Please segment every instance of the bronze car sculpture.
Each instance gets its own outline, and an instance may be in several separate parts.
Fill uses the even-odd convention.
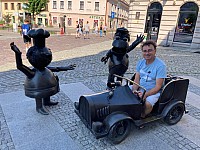
[[[108,85],[110,88],[103,92],[90,95],[84,95],[79,98],[79,102],[74,103],[75,107],[75,111],[82,121],[94,135],[97,139],[107,136],[115,145],[121,142],[129,135],[131,128],[131,122],[137,127],[141,127],[151,122],[159,120],[163,120],[166,124],[172,125],[178,123],[182,117],[184,113],[187,113],[185,106],[185,102],[189,83],[189,79],[185,79],[180,77],[175,77],[169,76],[165,79],[165,83],[158,101],[155,105],[150,115],[145,118],[141,118],[141,114],[143,110],[144,100],[133,93],[130,88],[130,84],[137,84],[130,79],[116,75],[114,76],[120,79],[126,80],[126,84],[122,85],[120,81],[117,81]],[[145,92],[144,88],[140,86],[144,91]]]

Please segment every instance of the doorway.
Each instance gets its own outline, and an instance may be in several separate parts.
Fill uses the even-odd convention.
[[[152,40],[156,42],[158,38],[159,28],[160,28],[160,24],[162,13],[162,6],[159,2],[155,2],[151,4],[148,8],[146,20],[145,29],[144,33],[146,33],[147,39],[148,40]]]
[[[188,2],[186,3],[180,7],[178,22],[177,23],[175,32],[173,42],[190,43],[192,42],[194,31],[196,24],[196,22],[198,14],[199,8],[197,4],[193,2]]]

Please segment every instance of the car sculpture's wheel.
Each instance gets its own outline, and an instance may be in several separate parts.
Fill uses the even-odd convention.
[[[171,108],[167,114],[164,119],[164,123],[165,122],[170,125],[177,124],[175,123],[179,122],[183,115],[184,111],[184,105],[182,104],[177,104]]]
[[[108,137],[112,142],[112,143],[117,144],[118,144],[124,140],[128,135],[130,132],[131,128],[131,124],[130,120],[126,120],[128,119],[124,120],[123,120],[116,123],[112,126],[109,132]]]

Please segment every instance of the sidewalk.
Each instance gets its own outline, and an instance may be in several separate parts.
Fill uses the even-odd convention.
[[[11,61],[5,64],[0,63],[0,69],[4,66],[9,66],[4,70],[0,70],[0,137],[1,142],[0,149],[5,150],[75,150],[83,149],[86,150],[119,150],[123,149],[132,150],[142,150],[146,149],[151,150],[200,150],[200,136],[198,132],[200,129],[200,73],[199,54],[195,54],[191,52],[179,51],[175,51],[170,48],[165,48],[159,47],[157,51],[157,56],[164,60],[168,67],[168,72],[175,75],[180,75],[190,79],[190,87],[188,93],[186,102],[189,113],[183,116],[182,120],[178,124],[171,126],[158,122],[151,124],[140,130],[133,127],[129,136],[121,144],[115,145],[111,144],[108,138],[96,139],[80,120],[74,112],[73,102],[78,101],[79,97],[84,94],[90,94],[100,92],[105,90],[108,71],[107,65],[101,62],[100,60],[111,46],[112,41],[107,39],[96,38],[86,41],[83,39],[75,39],[74,36],[53,36],[47,40],[47,46],[53,50],[53,59],[52,66],[63,66],[76,63],[78,65],[74,70],[56,73],[60,80],[60,85],[61,91],[51,99],[60,103],[56,106],[50,107],[46,107],[51,115],[46,116],[42,116],[35,111],[35,104],[34,100],[25,96],[23,88],[25,75],[15,68],[14,54],[9,49],[9,40],[2,41],[2,45],[3,49],[0,53],[1,58],[5,55],[10,59],[2,59]],[[129,53],[130,65],[125,77],[130,77],[134,72],[137,60],[142,57],[139,48]],[[20,43],[21,38],[14,40],[22,50],[24,45]]]

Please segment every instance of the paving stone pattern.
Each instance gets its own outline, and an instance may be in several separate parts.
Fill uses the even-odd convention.
[[[81,46],[81,39],[79,39],[82,51],[71,51],[71,53],[76,53],[78,56],[70,59],[66,57],[64,60],[56,61],[56,60],[50,64],[53,66],[63,66],[67,64],[77,64],[77,69],[70,71],[56,73],[60,80],[60,84],[66,84],[80,82],[95,92],[100,92],[106,89],[105,81],[107,79],[108,71],[107,65],[103,64],[100,60],[103,55],[108,51],[104,51],[110,47],[106,46],[112,41],[102,41],[98,44],[101,51],[96,54],[91,54],[86,51],[96,46],[95,41],[91,39],[91,43],[83,44]],[[96,140],[90,131],[89,131],[74,112],[73,103],[66,94],[61,91],[61,92],[52,97],[52,100],[59,101],[59,106],[47,107],[50,113],[57,121],[69,136],[75,141],[83,146],[87,150],[114,150],[118,148],[105,138]],[[200,66],[199,61],[200,55],[195,53],[180,50],[178,51],[168,48],[158,47],[157,56],[164,60],[166,62],[168,69],[168,73],[175,75],[185,75],[194,77],[200,80]],[[200,150],[200,146],[195,144],[195,143],[182,135],[172,128],[167,126],[162,122],[156,122],[144,128],[142,132],[148,131],[152,132],[155,136],[159,138],[176,150]],[[6,71],[0,72],[0,94],[15,91],[22,91],[25,75],[15,69]],[[1,107],[0,108],[0,149],[5,150],[15,150],[15,148],[6,123]],[[139,48],[136,48],[135,52],[130,52],[130,66],[125,76],[130,78],[134,72],[136,63],[138,59],[142,58]],[[188,115],[200,120],[200,109],[187,103],[186,106],[189,111]],[[59,43],[67,43],[65,37],[53,38],[53,36],[49,45],[55,49],[55,45],[60,48]],[[200,86],[196,86],[191,83],[188,90],[200,96]],[[62,46],[60,50],[67,50],[67,47],[73,48],[75,47],[71,47],[71,42]],[[9,62],[14,64],[13,56],[9,58]],[[59,55],[60,51],[55,51],[53,52]],[[84,53],[85,56],[80,56],[80,53]],[[1,65],[5,63],[2,60]],[[7,51],[10,48],[6,47]],[[4,44],[7,41],[3,41]]]

